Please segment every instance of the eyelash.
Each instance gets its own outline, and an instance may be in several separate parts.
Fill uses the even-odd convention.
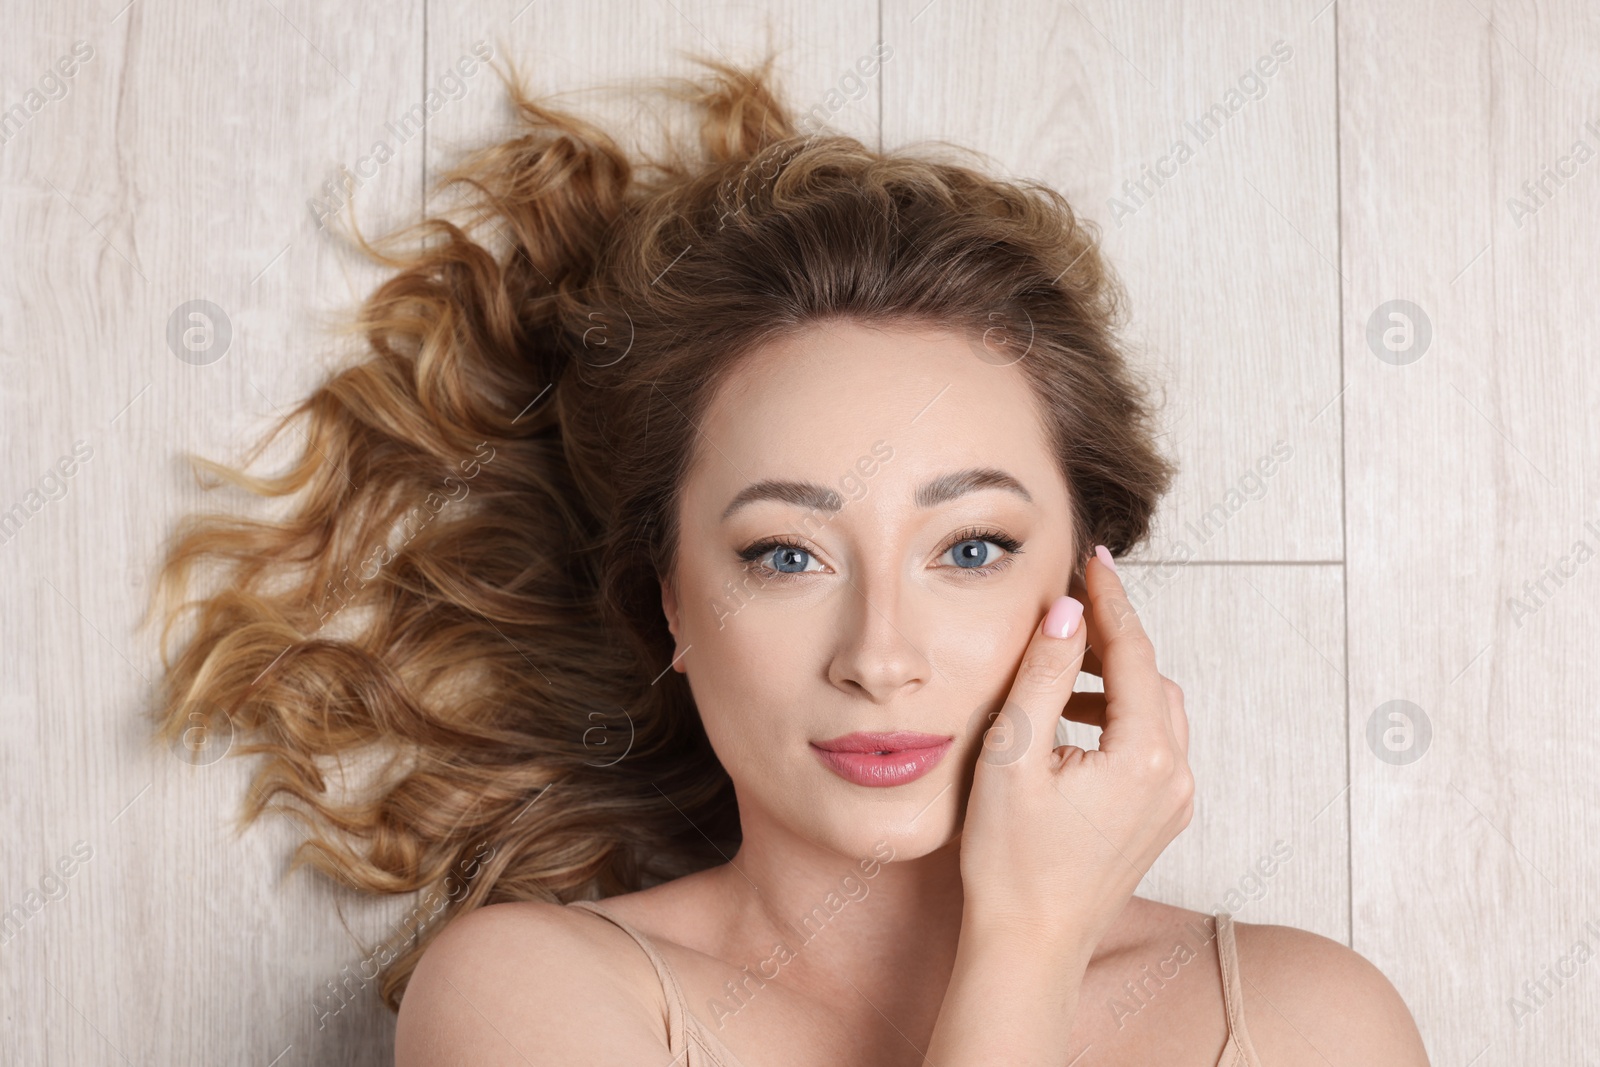
[[[957,545],[974,540],[990,541],[1006,550],[1007,555],[997,562],[978,568],[951,568],[960,572],[967,580],[980,580],[990,577],[1011,564],[1022,551],[1022,543],[1000,531],[988,528],[972,527],[959,532],[940,549],[940,556]],[[777,548],[791,548],[815,556],[811,549],[797,542],[782,538],[769,538],[745,548],[738,555],[746,570],[767,580],[786,581],[802,578],[808,572],[782,572],[762,565],[760,560]]]

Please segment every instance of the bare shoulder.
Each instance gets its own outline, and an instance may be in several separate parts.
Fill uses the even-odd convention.
[[[1371,961],[1338,941],[1288,925],[1233,923],[1244,996],[1244,1013],[1251,1041],[1263,1063],[1290,1065],[1393,1067],[1427,1067],[1429,1061],[1414,1018],[1393,984]]]
[[[431,941],[405,988],[396,1025],[395,1067],[442,1067],[459,1064],[538,1066],[572,1063],[631,1064],[658,1059],[666,1047],[665,1007],[649,961],[626,934],[592,912],[545,902],[492,904],[455,919]]]

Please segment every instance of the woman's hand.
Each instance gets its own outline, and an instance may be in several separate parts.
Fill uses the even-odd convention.
[[[1065,639],[1046,632],[1046,625],[1083,611],[1062,597],[1034,634],[1002,710],[986,732],[965,814],[960,859],[965,898],[964,929],[1029,935],[1077,949],[1084,965],[1158,855],[1189,823],[1193,809],[1193,777],[1187,762],[1188,727],[1180,688],[1158,673],[1154,650],[1103,548],[1085,571],[1087,613]],[[1062,717],[1103,727],[1098,750],[1055,745],[1056,723]],[[1105,694],[1071,692],[1080,666],[1103,677]]]

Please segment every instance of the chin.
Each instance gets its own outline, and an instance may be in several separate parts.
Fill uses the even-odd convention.
[[[918,793],[911,803],[855,803],[827,812],[825,825],[812,824],[807,835],[839,854],[855,859],[875,859],[883,862],[908,860],[930,855],[959,841],[959,814],[945,808],[948,795],[935,799],[938,789],[925,794]],[[810,808],[805,814],[814,820],[819,812]]]

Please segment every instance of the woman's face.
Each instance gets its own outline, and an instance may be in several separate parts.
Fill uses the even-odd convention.
[[[957,332],[832,322],[763,349],[740,366],[700,424],[696,457],[680,498],[680,534],[674,581],[663,584],[663,605],[676,642],[674,668],[685,672],[710,741],[735,785],[745,835],[777,829],[849,856],[867,856],[884,839],[901,859],[926,854],[949,842],[960,829],[982,734],[1005,698],[1036,623],[1054,598],[1066,592],[1074,561],[1068,493],[1019,367]],[[857,732],[911,731],[953,739],[941,759],[920,777],[891,786],[859,785],[832,769],[812,745]],[[885,761],[899,767],[916,760],[915,753]]]

